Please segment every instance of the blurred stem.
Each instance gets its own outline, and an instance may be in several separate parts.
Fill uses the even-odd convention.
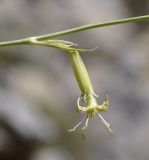
[[[33,37],[17,40],[10,41],[4,42],[0,42],[0,47],[8,46],[19,45],[38,45],[37,41],[38,39],[38,42],[43,40],[47,40],[51,38],[54,38],[63,36],[87,30],[94,29],[101,27],[110,26],[121,24],[135,22],[140,21],[149,20],[149,15],[144,15],[146,16],[141,16],[130,18],[113,21],[110,21],[101,23],[91,24],[86,25],[74,28],[62,31],[49,34]]]

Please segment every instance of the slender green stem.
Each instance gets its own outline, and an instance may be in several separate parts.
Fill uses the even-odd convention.
[[[10,46],[17,45],[23,45],[27,44],[28,40],[29,39],[21,39],[19,40],[15,40],[3,42],[0,42],[0,47]]]
[[[67,35],[70,34],[83,31],[87,30],[94,29],[102,27],[116,25],[126,23],[128,23],[140,21],[149,20],[149,15],[147,15],[143,16],[136,17],[125,19],[113,21],[104,22],[102,23],[90,24],[74,28],[63,31],[52,33],[47,35],[39,36],[36,38],[39,40],[45,40],[49,38],[54,38]]]
[[[74,28],[62,31],[49,34],[33,37],[34,39],[42,41],[40,40],[47,40],[47,39],[59,37],[67,35],[74,33],[83,31],[97,28],[101,27],[110,26],[121,24],[135,22],[140,21],[149,20],[149,15],[144,15],[146,16],[142,16],[130,18],[113,21],[110,21],[101,23],[91,24],[86,25]],[[32,37],[29,38],[23,39],[10,41],[4,42],[0,42],[0,47],[16,45],[23,45],[28,44],[29,46],[29,44],[33,45],[34,43],[35,45],[37,44],[32,41],[31,40]]]

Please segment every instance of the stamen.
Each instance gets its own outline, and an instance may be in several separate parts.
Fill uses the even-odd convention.
[[[87,116],[85,124],[83,128],[82,127],[83,130],[87,128],[88,126],[89,116]]]
[[[68,131],[68,132],[72,132],[76,130],[76,128],[85,120],[85,116],[75,127],[69,130]]]
[[[102,121],[105,126],[106,126],[109,131],[109,132],[113,133],[111,132],[114,132],[111,128],[109,123],[108,123],[97,111],[98,115]]]

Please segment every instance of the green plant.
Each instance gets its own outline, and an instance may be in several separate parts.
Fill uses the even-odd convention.
[[[67,51],[69,53],[72,65],[73,70],[80,89],[82,94],[81,95],[78,99],[77,104],[77,109],[75,109],[79,112],[84,112],[86,113],[86,117],[76,125],[73,129],[69,130],[70,132],[75,130],[85,119],[86,121],[84,127],[81,129],[85,129],[87,128],[89,119],[95,116],[96,112],[110,132],[112,132],[112,130],[109,123],[106,122],[100,114],[99,112],[103,112],[108,110],[109,102],[108,97],[107,95],[105,99],[101,105],[98,105],[95,97],[97,97],[97,96],[94,92],[94,90],[87,71],[80,55],[81,52],[86,52],[93,51],[93,48],[92,50],[88,50],[76,48],[77,45],[71,42],[62,40],[52,40],[50,39],[55,38],[63,36],[74,33],[96,28],[115,25],[126,23],[141,21],[145,20],[149,20],[149,15],[144,15],[146,16],[142,16],[125,19],[115,21],[111,21],[103,23],[91,24],[78,27],[67,30],[40,36],[26,38],[24,39],[10,41],[4,42],[0,42],[0,47],[3,47],[17,45],[26,45],[43,46],[56,48]],[[80,101],[82,101],[84,105],[85,106],[80,106]]]

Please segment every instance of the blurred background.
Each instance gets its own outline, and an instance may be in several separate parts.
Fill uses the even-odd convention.
[[[108,112],[102,114],[106,120],[110,122],[115,132],[110,135],[98,117],[94,118],[90,120],[88,129],[84,132],[85,140],[81,139],[82,131],[80,128],[74,133],[68,133],[67,130],[71,128],[82,119],[82,115],[75,112],[76,105],[80,92],[73,74],[68,54],[64,52],[51,48],[30,46],[17,46],[0,48],[0,160],[98,160],[149,160],[149,139],[148,135],[149,131],[149,49],[149,21],[102,28],[78,33],[59,38],[79,44],[79,47],[87,49],[98,47],[97,51],[82,54],[84,60],[88,70],[96,92],[99,96],[98,101],[101,103],[107,93],[110,98],[110,106]],[[76,1],[65,0],[0,0],[0,41],[4,41],[17,39],[45,34],[63,30],[82,25],[142,15],[149,14],[149,0],[74,0]]]

